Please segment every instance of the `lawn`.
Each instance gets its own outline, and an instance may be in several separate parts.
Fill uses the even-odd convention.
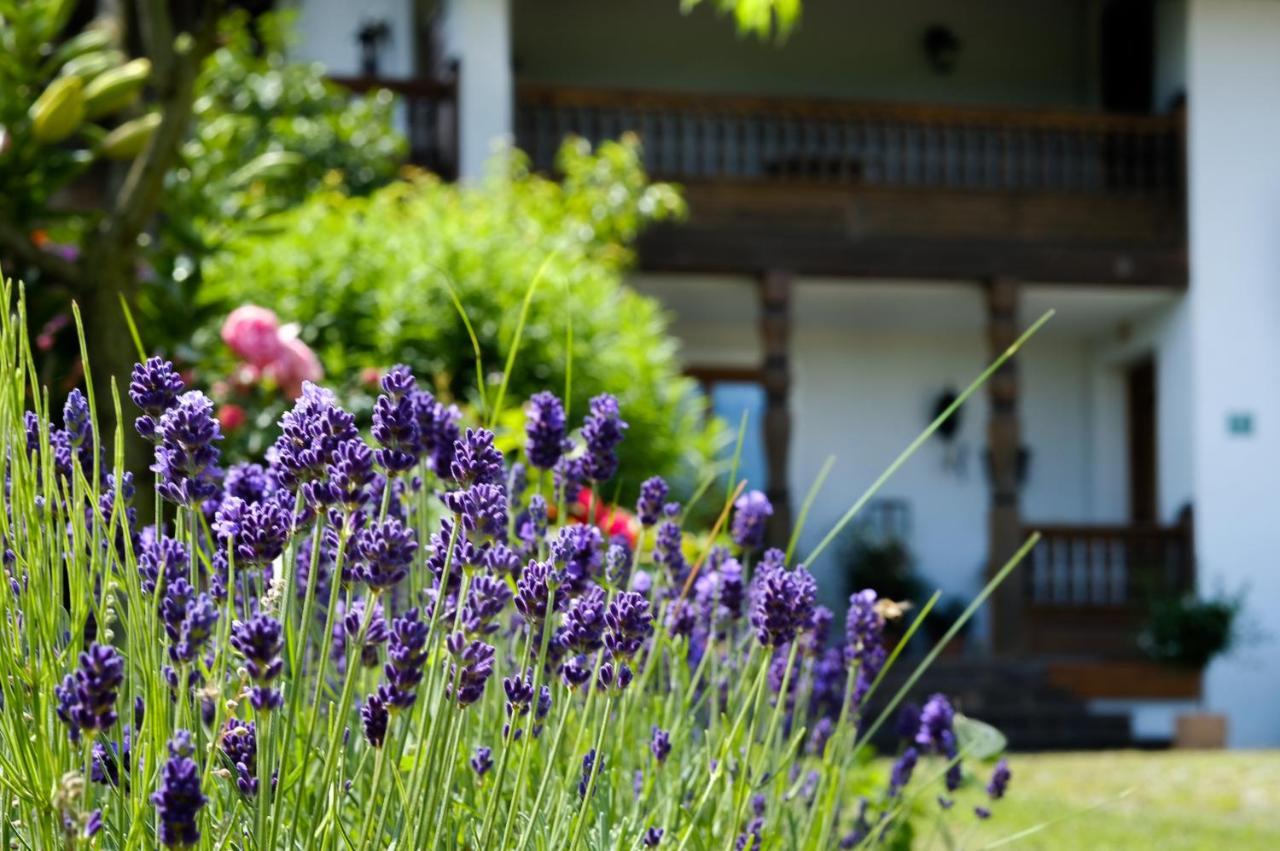
[[[1280,849],[1280,752],[1167,752],[1121,752],[1010,756],[1013,779],[1008,797],[997,804],[993,818],[971,833],[956,836],[961,847],[978,849],[1037,825],[1052,822],[1041,831],[1001,846],[1020,849],[1157,849],[1165,851],[1180,849]]]

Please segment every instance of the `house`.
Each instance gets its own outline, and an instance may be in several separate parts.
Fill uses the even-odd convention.
[[[1048,308],[1058,314],[961,412],[955,428],[922,448],[886,486],[872,516],[890,517],[927,579],[950,594],[971,595],[1033,529],[1045,536],[1017,579],[998,592],[978,637],[985,658],[1040,661],[1051,679],[1102,710],[1130,713],[1137,738],[1168,739],[1175,714],[1198,704],[1229,715],[1232,746],[1280,746],[1280,652],[1264,642],[1248,644],[1198,677],[1177,676],[1142,662],[1134,639],[1149,595],[1245,590],[1254,631],[1280,633],[1280,524],[1273,519],[1280,492],[1280,135],[1280,4],[1267,0],[931,0],[805,0],[802,24],[783,47],[740,37],[706,7],[682,16],[677,0],[381,0],[355,5],[336,0],[300,0],[301,55],[326,61],[333,74],[401,91],[416,158],[446,173],[474,179],[498,140],[512,140],[545,169],[565,133],[596,139],[638,132],[651,174],[685,186],[691,219],[644,235],[632,284],[668,305],[689,366],[730,420],[750,410],[745,473],[791,515],[830,454],[838,459],[804,530],[803,554],[947,400]],[[844,567],[832,548],[812,565],[837,606]]]

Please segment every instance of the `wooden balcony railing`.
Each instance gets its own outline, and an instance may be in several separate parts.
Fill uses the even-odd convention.
[[[1174,526],[1029,526],[1027,532],[1038,530],[1043,537],[1022,568],[1022,586],[1027,607],[1031,649],[1040,652],[1132,658],[1138,654],[1136,640],[1151,601],[1191,592],[1195,587],[1194,553],[1189,512]]]
[[[529,153],[536,167],[549,170],[564,135],[575,134],[594,141],[634,131],[643,141],[645,165],[654,176],[681,181],[762,181],[1004,192],[1093,193],[1181,198],[1183,168],[1183,130],[1180,116],[1127,116],[1083,111],[996,109],[765,97],[750,97],[555,87],[525,84],[517,88],[516,143]]]
[[[449,79],[434,79],[424,78],[399,80],[362,77],[334,77],[332,81],[359,94],[384,88],[397,96],[404,107],[404,130],[409,141],[411,161],[447,179],[456,177],[457,169],[458,133],[457,76]]]

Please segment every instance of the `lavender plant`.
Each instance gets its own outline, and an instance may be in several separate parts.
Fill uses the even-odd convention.
[[[507,443],[434,399],[403,366],[388,372],[367,431],[325,389],[308,384],[261,464],[222,467],[209,400],[156,357],[138,364],[125,400],[75,396],[58,423],[35,382],[20,301],[0,322],[0,433],[5,486],[0,657],[0,836],[19,847],[384,848],[854,848],[909,834],[912,818],[984,819],[1009,785],[1009,767],[980,768],[1002,748],[998,733],[959,714],[941,694],[899,724],[903,748],[892,768],[868,759],[867,743],[899,704],[906,686],[874,713],[869,702],[896,655],[884,634],[895,608],[866,590],[853,596],[841,642],[828,643],[831,613],[815,604],[816,581],[803,566],[762,545],[769,501],[757,491],[731,497],[713,530],[686,528],[661,479],[645,480],[634,534],[613,534],[567,519],[578,488],[604,494],[619,472],[616,449],[626,434],[626,413],[611,396],[596,397],[576,433],[552,393],[530,399],[528,426]],[[135,428],[155,444],[153,523],[139,523],[122,465],[123,431],[99,426],[113,422]],[[548,476],[570,461],[579,474]]]

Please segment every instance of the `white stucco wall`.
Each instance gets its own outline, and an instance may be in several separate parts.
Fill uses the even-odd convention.
[[[676,0],[523,0],[515,5],[515,55],[520,78],[538,82],[588,86],[610,86],[876,98],[880,99],[1044,106],[1088,105],[1094,101],[1093,55],[1090,50],[1091,3],[1062,0],[1030,3],[1020,0],[914,0],[910,3],[887,3],[880,0],[806,0],[800,26],[785,46],[737,36],[732,21],[716,15],[710,2],[683,16]],[[953,72],[939,75],[927,65],[921,42],[925,29],[934,24],[950,27],[962,44]]]
[[[293,54],[299,59],[322,62],[333,75],[358,75],[360,71],[360,51],[356,35],[362,23],[384,18],[390,27],[391,37],[380,53],[380,75],[390,78],[406,78],[414,75],[414,21],[412,0],[363,0],[359,4],[346,0],[291,0],[297,14],[297,43]]]
[[[1195,413],[1192,442],[1197,515],[1198,561],[1202,586],[1211,591],[1220,581],[1230,590],[1248,589],[1249,617],[1273,637],[1212,666],[1207,677],[1207,705],[1230,714],[1229,740],[1236,746],[1280,745],[1280,657],[1275,641],[1280,634],[1280,525],[1276,518],[1280,497],[1280,338],[1280,160],[1275,143],[1280,136],[1280,111],[1274,107],[1280,87],[1280,4],[1269,0],[1190,0],[1188,48],[1191,300],[1191,359]],[[1233,413],[1253,417],[1252,435],[1230,434],[1226,422]]]

